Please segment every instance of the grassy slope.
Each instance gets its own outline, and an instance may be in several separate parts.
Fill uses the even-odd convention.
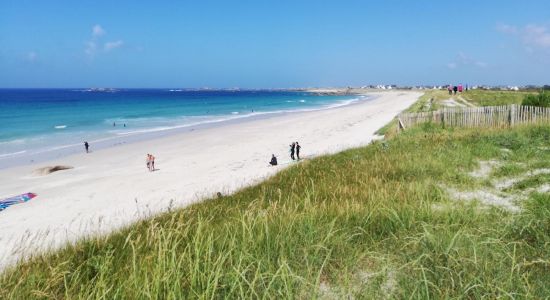
[[[474,90],[469,90],[462,93],[462,97],[478,106],[492,106],[512,104],[520,104],[526,95],[534,93],[533,92],[519,91],[499,91],[483,90],[478,89]]]
[[[424,95],[419,98],[420,99],[405,111],[408,112],[420,112],[433,111],[444,107],[441,103],[442,100],[446,100],[451,98],[460,103],[463,103],[462,98],[476,106],[492,106],[512,104],[520,104],[526,95],[535,93],[535,91],[497,91],[476,89],[465,91],[456,95],[449,95],[447,90],[425,90]],[[378,130],[376,133],[380,135],[393,136],[397,133],[397,121],[395,118],[394,120]]]
[[[473,298],[518,297],[544,298],[550,296],[550,195],[532,193],[522,204],[523,211],[517,215],[495,207],[486,209],[476,203],[451,201],[440,186],[444,184],[460,189],[470,189],[482,184],[465,174],[476,167],[477,161],[495,159],[550,167],[550,127],[517,128],[510,131],[444,130],[427,126],[404,132],[390,140],[301,163],[282,172],[263,183],[230,196],[201,203],[142,222],[105,238],[93,238],[18,266],[0,276],[0,299],[48,298],[103,298],[111,299],[211,297],[282,298],[339,297],[352,294],[358,298],[372,298],[387,295],[398,298],[457,297]],[[505,176],[506,170],[500,169],[494,176]],[[512,150],[503,156],[502,147]]]
[[[405,112],[418,112],[434,110],[439,107],[438,102],[439,100],[448,99],[448,96],[445,98],[445,95],[447,95],[447,91],[433,90],[426,90],[422,96],[414,103],[410,107],[405,110]],[[377,130],[376,134],[388,136],[394,136],[397,132],[397,119],[395,119],[390,122],[378,130]],[[429,100],[434,99],[434,102]]]

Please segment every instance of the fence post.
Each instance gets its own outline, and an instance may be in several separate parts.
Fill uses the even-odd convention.
[[[405,128],[405,127],[402,121],[400,116],[398,116],[398,132],[400,132],[404,130]]]
[[[508,116],[509,126],[512,127],[513,127],[515,122],[514,118],[515,114],[515,104],[513,104],[509,106],[509,118]]]

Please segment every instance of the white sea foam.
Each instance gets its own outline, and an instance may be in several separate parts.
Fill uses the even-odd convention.
[[[235,111],[230,113],[233,115],[237,115],[240,113]]]
[[[266,111],[257,111],[246,114],[239,114],[238,112],[234,112],[230,115],[219,115],[215,118],[204,119],[199,121],[182,124],[178,124],[169,126],[163,126],[133,130],[124,132],[116,131],[111,132],[119,136],[133,135],[138,134],[158,132],[178,129],[202,125],[213,124],[228,121],[266,115],[272,115],[288,113],[293,113],[310,112],[323,110],[346,106],[368,98],[362,95],[362,97],[343,100],[327,105],[313,108],[293,109]],[[193,118],[200,119],[205,116],[193,116],[191,117],[185,117],[186,120]]]
[[[88,131],[70,133],[70,136],[58,136],[68,144],[60,145],[51,140],[51,136],[39,136],[28,139],[22,139],[0,142],[2,146],[6,145],[10,148],[11,152],[0,155],[1,158],[25,154],[35,154],[61,150],[73,147],[81,147],[80,137],[87,140],[92,144],[113,140],[125,136],[130,136],[158,132],[162,132],[204,125],[221,123],[229,121],[240,120],[253,117],[258,117],[290,113],[299,113],[317,111],[336,108],[352,104],[367,98],[365,97],[359,97],[357,98],[347,99],[320,106],[298,109],[285,109],[266,111],[257,111],[246,113],[233,112],[229,114],[219,115],[184,116],[170,117],[149,117],[108,119],[103,122],[109,125],[115,122],[119,125],[115,128],[108,126],[113,129],[101,132],[94,132],[92,137]],[[121,126],[124,123],[131,126],[125,127]],[[43,147],[49,144],[54,147]],[[49,142],[44,145],[44,141]],[[67,131],[62,134],[68,134]],[[61,134],[60,130],[57,134]]]
[[[301,103],[305,103],[307,101],[303,99],[302,99],[298,101]]]
[[[26,142],[26,139],[14,139],[16,140],[12,140],[4,141],[0,142],[0,145],[10,145],[14,144],[12,145],[22,144]]]
[[[56,129],[64,129],[68,126],[66,125],[58,125],[53,127]]]
[[[0,158],[4,158],[6,157],[15,156],[21,154],[23,154],[27,152],[28,151],[25,150],[21,151],[11,153],[1,154],[0,153]]]

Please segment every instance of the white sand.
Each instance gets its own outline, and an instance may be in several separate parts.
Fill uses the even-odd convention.
[[[422,93],[396,91],[375,93],[376,99],[355,105],[313,112],[295,113],[264,119],[199,130],[132,144],[122,145],[88,154],[84,153],[54,160],[40,165],[11,168],[0,171],[0,199],[28,192],[34,192],[39,196],[26,203],[15,205],[0,213],[0,267],[4,267],[32,252],[62,245],[85,235],[108,232],[146,216],[167,210],[168,206],[181,207],[220,191],[225,194],[259,181],[290,165],[288,146],[292,141],[299,141],[302,146],[301,157],[309,157],[367,144],[372,140],[375,131],[390,121],[395,115],[415,102]],[[73,166],[75,168],[41,176],[33,175],[36,168],[55,165]],[[157,172],[148,172],[145,163],[146,153],[153,153],[156,157]],[[277,156],[281,165],[277,167],[267,167],[272,153]]]

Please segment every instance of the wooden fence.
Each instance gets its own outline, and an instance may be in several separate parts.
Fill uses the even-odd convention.
[[[398,115],[398,120],[400,129],[408,128],[418,124],[430,122],[450,127],[507,127],[522,124],[550,123],[550,107],[544,107],[523,106],[515,105],[508,105],[506,106],[472,107],[464,108],[457,107],[449,108],[445,108],[435,111],[415,113],[402,113]]]

